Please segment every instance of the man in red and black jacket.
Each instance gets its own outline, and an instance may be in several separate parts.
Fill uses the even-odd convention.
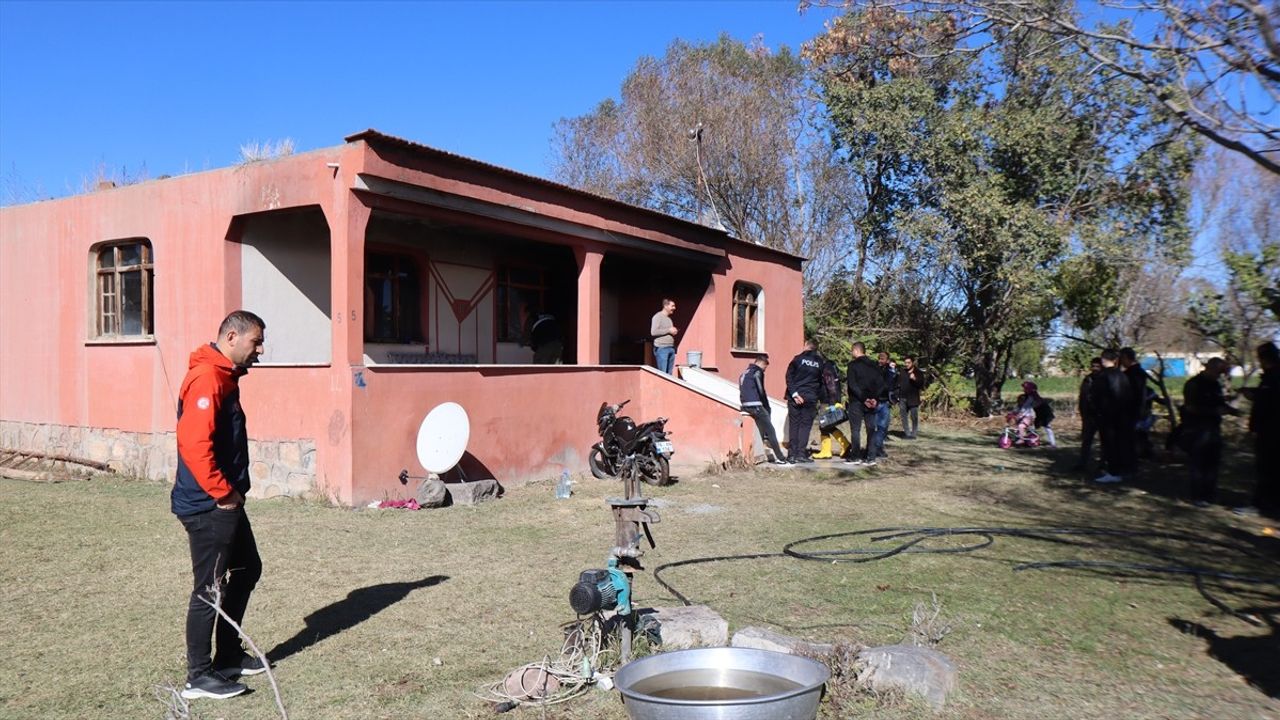
[[[189,600],[186,627],[188,678],[181,693],[184,698],[229,698],[247,691],[235,678],[266,671],[261,660],[243,652],[237,630],[204,601],[213,599],[210,587],[221,585],[221,609],[239,626],[261,571],[261,563],[251,526],[243,505],[250,488],[248,445],[245,417],[240,403],[238,381],[257,360],[263,350],[265,323],[255,314],[239,309],[224,318],[216,342],[197,348],[190,356],[189,368],[179,392],[177,430],[178,465],[170,506],[188,533],[194,585]],[[212,657],[216,621],[217,659]]]

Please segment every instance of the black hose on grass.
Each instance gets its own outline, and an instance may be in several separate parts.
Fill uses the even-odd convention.
[[[1085,542],[1080,538],[1132,539],[1143,538],[1180,541],[1212,546],[1280,566],[1280,562],[1245,546],[1192,534],[1082,527],[996,527],[920,528],[892,527],[819,535],[793,541],[784,546],[781,552],[714,556],[689,559],[663,564],[654,569],[653,578],[664,589],[687,606],[693,602],[660,577],[663,570],[690,565],[725,561],[788,557],[801,560],[831,563],[866,563],[906,553],[950,554],[974,552],[992,545],[997,537],[1010,537],[1086,547],[1120,549],[1102,542]],[[1172,575],[1192,575],[1197,590],[1206,600],[1220,610],[1255,626],[1261,626],[1263,622],[1251,615],[1237,611],[1212,595],[1204,585],[1204,579],[1209,578],[1251,584],[1280,586],[1280,576],[1257,577],[1186,565],[1164,553],[1146,549],[1136,551],[1164,560],[1170,564],[1158,564],[1079,560],[1027,562],[1013,566],[1014,571],[1066,568],[1106,569]],[[868,535],[871,541],[901,540],[898,545],[888,548],[849,548],[803,552],[797,548],[822,541]],[[958,536],[974,536],[977,541],[961,546],[939,547],[921,546],[927,541]]]

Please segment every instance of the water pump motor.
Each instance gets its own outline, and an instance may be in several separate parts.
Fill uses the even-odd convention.
[[[580,616],[603,610],[616,610],[619,615],[627,615],[631,613],[630,592],[630,585],[626,576],[618,567],[617,559],[610,557],[607,569],[590,569],[582,571],[578,582],[572,588],[569,595],[570,606]]]

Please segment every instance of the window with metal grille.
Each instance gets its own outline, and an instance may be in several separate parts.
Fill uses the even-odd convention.
[[[367,300],[365,342],[410,344],[423,342],[423,334],[419,317],[421,296],[417,264],[410,256],[376,253],[369,253],[366,258],[366,296]]]
[[[763,319],[761,309],[761,290],[759,286],[743,282],[739,282],[734,284],[733,301],[733,349],[745,351],[761,351],[761,327]]]
[[[151,337],[154,333],[154,270],[151,244],[143,238],[101,245],[94,251],[96,280],[95,337],[101,339]]]

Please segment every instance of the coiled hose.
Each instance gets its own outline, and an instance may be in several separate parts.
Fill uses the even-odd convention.
[[[662,578],[663,571],[678,567],[715,562],[785,557],[829,563],[867,563],[906,553],[948,554],[969,553],[990,547],[998,537],[1011,537],[1084,547],[1115,549],[1094,539],[1135,539],[1140,538],[1186,542],[1215,547],[1249,557],[1280,568],[1280,561],[1243,545],[1192,534],[1088,527],[980,527],[888,527],[819,535],[793,541],[785,545],[781,552],[740,554],[693,558],[664,564],[654,569],[654,579],[664,589],[687,606],[691,601]],[[1258,618],[1235,610],[1211,594],[1203,581],[1208,578],[1248,584],[1280,586],[1280,574],[1264,577],[1246,575],[1186,564],[1167,554],[1153,549],[1143,549],[1144,553],[1163,563],[1137,563],[1091,560],[1067,560],[1018,563],[1013,571],[1071,568],[1118,572],[1142,572],[1170,575],[1190,575],[1199,593],[1216,608],[1252,625],[1259,626],[1263,624]],[[872,542],[899,541],[896,545],[880,548],[848,548],[802,552],[799,548],[820,542],[868,535]],[[961,546],[931,547],[925,545],[928,541],[953,537],[973,537],[974,541]]]

